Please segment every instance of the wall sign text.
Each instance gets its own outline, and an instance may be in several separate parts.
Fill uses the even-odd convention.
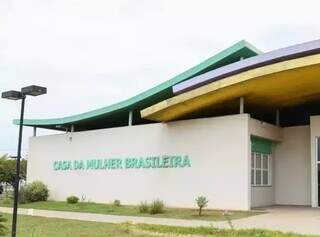
[[[98,170],[121,169],[146,169],[169,168],[186,168],[191,167],[191,161],[188,155],[181,156],[164,156],[142,157],[119,158],[101,159],[79,160],[62,160],[53,162],[53,168],[55,171],[74,170]]]

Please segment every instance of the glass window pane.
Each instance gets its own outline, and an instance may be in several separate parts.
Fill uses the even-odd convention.
[[[256,168],[260,169],[261,167],[261,154],[256,154]]]
[[[263,171],[263,185],[268,185],[269,182],[268,181],[269,176],[268,175],[268,171]]]
[[[251,183],[253,186],[254,182],[254,170],[252,168],[251,173]]]
[[[252,151],[251,156],[251,167],[254,168],[254,154]]]
[[[263,155],[263,169],[268,169],[268,155]]]
[[[261,170],[256,170],[256,185],[261,185]]]

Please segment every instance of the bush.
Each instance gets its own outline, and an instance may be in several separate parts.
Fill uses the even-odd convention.
[[[154,215],[155,214],[163,213],[164,211],[164,202],[160,200],[156,200],[152,202],[150,206],[150,214]]]
[[[77,196],[71,196],[67,197],[66,201],[67,199],[67,203],[71,204],[75,204],[78,203],[79,199]]]
[[[209,201],[205,198],[207,197],[202,196],[198,196],[200,197],[196,198],[196,202],[199,208],[199,216],[203,215],[202,214],[202,209],[207,206],[207,205]]]
[[[113,205],[117,207],[120,207],[121,205],[121,204],[120,200],[116,200],[118,199],[114,200]]]
[[[0,236],[4,236],[5,234],[6,228],[3,224],[3,222],[6,222],[6,219],[2,217],[1,213],[0,216]]]
[[[14,195],[14,191],[12,190],[6,190],[3,194],[2,196],[8,199],[13,200]]]
[[[8,205],[12,203],[11,199],[7,198],[5,198],[2,200],[2,204]]]
[[[25,197],[26,202],[30,202],[45,201],[48,199],[49,193],[47,186],[40,181],[35,181],[31,183],[26,185],[23,190]]]
[[[147,202],[145,200],[144,202],[140,202],[139,208],[139,212],[142,213],[148,213],[149,211],[149,206]]]

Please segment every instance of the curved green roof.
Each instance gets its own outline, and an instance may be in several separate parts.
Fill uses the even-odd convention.
[[[128,115],[129,111],[134,111],[142,109],[160,101],[169,98],[173,96],[172,90],[172,86],[193,77],[214,69],[240,60],[240,58],[246,58],[255,56],[261,53],[260,51],[246,41],[243,40],[239,42],[208,59],[171,79],[160,84],[150,89],[131,98],[115,104],[91,111],[75,115],[60,118],[44,119],[24,119],[24,125],[29,126],[40,127],[52,129],[61,130],[63,126],[67,126],[74,125],[76,131],[86,130],[109,127],[120,126],[124,125],[128,120]],[[148,122],[141,119],[141,118],[139,113],[134,113],[134,120],[139,124]],[[18,126],[20,120],[16,119],[12,122]]]

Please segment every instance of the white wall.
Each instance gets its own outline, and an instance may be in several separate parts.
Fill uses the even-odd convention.
[[[317,163],[316,148],[317,150],[316,143],[316,138],[320,136],[320,116],[314,116],[310,117],[310,129],[311,133],[310,138],[311,158],[311,162],[310,166],[311,170],[311,178],[312,202],[312,206],[317,208],[318,204],[318,192],[317,186],[318,182],[317,171]]]
[[[275,125],[264,122],[254,119],[251,118],[249,122],[249,131],[251,135],[253,135],[267,139],[274,141],[282,141],[283,137],[283,133],[282,128]]]
[[[283,133],[282,128],[271,124],[254,119],[250,119],[249,126],[249,130],[250,134],[256,136],[274,141],[279,142],[283,140]],[[275,204],[275,196],[274,192],[275,188],[274,172],[271,172],[272,180],[271,186],[262,187],[254,186],[251,187],[251,206],[256,207],[269,206]],[[272,171],[276,170],[275,169],[274,158],[274,153],[271,159],[272,167]]]
[[[310,136],[310,126],[301,126],[281,128],[267,123],[262,123],[259,121],[251,118],[249,125],[250,134],[272,140],[277,142],[274,147],[272,157],[272,186],[268,187],[251,187],[251,203],[252,207],[273,205],[273,204],[294,205],[311,205],[311,189]]]
[[[31,137],[30,142],[28,172],[27,181],[41,180],[48,185],[51,193],[50,199],[63,200],[70,195],[85,196],[89,200],[97,202],[109,202],[115,199],[120,199],[123,203],[136,204],[143,200],[151,201],[156,198],[164,200],[168,206],[194,207],[194,200],[197,195],[204,195],[210,200],[209,207],[213,208],[246,210],[250,208],[250,187],[249,183],[250,177],[249,166],[250,148],[248,128],[249,118],[247,114],[164,123],[106,129],[73,133],[71,142],[69,138],[70,134],[66,134],[36,137]],[[82,170],[54,171],[53,162],[57,160],[84,160],[96,158],[109,158],[113,157],[124,158],[130,156],[171,155],[187,155],[191,158],[192,168],[133,169],[105,170]]]
[[[296,127],[289,127],[283,128],[283,141],[276,146],[275,153],[275,204],[296,205],[311,205],[311,195],[310,150],[310,126],[298,126]]]

